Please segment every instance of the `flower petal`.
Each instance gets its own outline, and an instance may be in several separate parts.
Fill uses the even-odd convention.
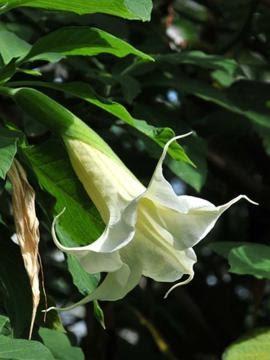
[[[138,203],[141,197],[139,196],[129,203],[129,204],[122,212],[118,221],[117,222],[109,223],[100,237],[95,241],[89,245],[78,247],[67,247],[60,243],[56,234],[56,226],[58,221],[65,209],[54,218],[51,231],[54,242],[58,248],[62,251],[76,256],[85,270],[91,273],[116,271],[118,269],[123,265],[119,251],[121,249],[131,242],[135,234],[135,227],[137,219],[137,209]]]
[[[105,223],[113,223],[118,221],[122,212],[131,201],[145,191],[145,187],[140,182],[129,170],[116,155],[114,159],[96,148],[76,139],[66,138],[65,142],[73,168],[89,196],[92,200],[99,211]]]
[[[219,217],[233,204],[243,198],[252,203],[257,204],[244,195],[240,195],[229,202],[223,205],[217,207],[211,203],[203,199],[191,196],[177,196],[169,182],[164,178],[162,168],[162,163],[165,157],[169,145],[173,138],[164,148],[162,155],[159,161],[148,188],[144,195],[153,205],[148,204],[153,221],[160,226],[160,230],[163,234],[164,238],[178,250],[184,250],[192,247],[205,237],[214,226]]]
[[[95,241],[87,246],[77,247],[67,247],[63,245],[58,241],[55,230],[55,227],[59,214],[55,219],[52,226],[52,233],[53,239],[58,248],[63,251],[74,255],[78,258],[85,270],[91,273],[117,271],[123,264],[118,251],[132,240],[135,232],[136,214],[137,203],[145,188],[115,155],[115,157],[111,157],[96,148],[76,139],[66,137],[65,142],[73,167],[89,196],[95,204],[104,220],[107,225],[102,235]]]
[[[172,282],[180,279],[185,274],[193,274],[193,266],[197,259],[193,249],[186,249],[182,251],[176,250],[170,242],[171,235],[169,231],[164,231],[162,222],[152,216],[152,209],[148,206],[151,202],[147,199],[141,199],[138,209],[138,217],[136,227],[136,234],[133,241],[128,244],[125,249],[127,251],[136,259],[136,263],[142,268],[142,274],[157,281]]]
[[[59,308],[53,307],[46,309],[45,312],[52,310],[63,311],[68,311],[78,306],[83,305],[89,302],[94,300],[109,301],[114,301],[118,300],[122,298],[136,286],[139,282],[141,275],[140,267],[133,262],[128,265],[124,263],[121,268],[114,272],[111,272],[107,274],[103,282],[99,286],[99,287],[90,294],[78,302],[69,306],[63,308]]]

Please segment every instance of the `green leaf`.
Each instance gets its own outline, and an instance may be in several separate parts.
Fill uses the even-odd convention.
[[[265,360],[269,360],[270,348],[270,329],[266,328],[264,329],[257,329],[250,334],[238,340],[229,346],[223,355],[222,360]]]
[[[16,59],[14,59],[9,62],[11,63],[9,63],[0,69],[0,84],[4,84],[6,82],[15,74],[16,70]]]
[[[84,356],[82,351],[80,348],[71,346],[70,342],[67,336],[63,333],[55,330],[51,330],[46,328],[40,328],[39,333],[40,337],[41,337],[44,344],[51,352],[55,358],[55,359],[60,360],[84,360]]]
[[[270,155],[270,124],[269,120],[270,112],[267,105],[269,97],[270,85],[264,82],[241,80],[236,82],[229,88],[225,90],[221,90],[201,81],[195,80],[179,74],[177,84],[172,80],[171,76],[162,75],[155,75],[155,77],[147,79],[146,84],[148,86],[157,86],[174,87],[185,93],[192,94],[202,99],[213,103],[234,113],[244,116],[252,123],[254,128],[263,139],[266,150]]]
[[[249,81],[241,80],[234,83],[232,87],[222,91],[204,82],[192,79],[183,75],[179,75],[177,85],[171,78],[171,76],[162,75],[149,78],[146,83],[147,86],[158,86],[173,87],[178,89],[183,92],[194,95],[206,101],[212,102],[232,112],[245,116],[255,124],[265,126],[266,128],[270,128],[270,124],[268,120],[269,115],[267,113],[268,109],[265,102],[263,106],[261,106],[264,98],[269,90],[270,86],[266,84]],[[256,96],[256,91],[259,91],[259,96]],[[263,98],[259,97],[264,94]],[[251,97],[253,101],[251,102]]]
[[[62,323],[62,321],[59,312],[55,311],[50,311],[46,313],[46,328],[47,328],[61,332],[66,333],[66,331]],[[47,294],[47,298],[46,300],[44,294],[41,294],[41,299],[39,307],[39,309],[43,309],[56,306],[55,302],[51,296]],[[41,326],[45,326],[44,319],[44,314],[40,310],[37,314],[36,323],[39,327]]]
[[[2,13],[14,8],[22,6],[41,8],[49,10],[68,11],[79,14],[102,13],[113,15],[125,18],[146,21],[150,20],[150,18],[152,7],[152,1],[150,0],[133,0],[60,0],[0,0],[1,9]]]
[[[270,246],[262,244],[257,244],[241,242],[218,242],[209,245],[209,247],[220,255],[225,257],[228,260],[230,267],[229,271],[232,273],[244,275],[252,275],[258,278],[263,278],[270,279]]]
[[[98,301],[93,301],[94,311],[95,318],[97,319],[103,328],[104,329],[106,329],[105,322],[104,314],[102,309],[99,304]]]
[[[72,95],[80,98],[108,112],[124,122],[125,123],[151,139],[161,147],[163,148],[164,146],[175,134],[173,130],[167,127],[156,127],[149,124],[146,121],[133,118],[124,106],[116,102],[108,100],[96,94],[92,88],[88,84],[77,82],[66,84],[55,84],[35,81],[37,82],[29,82],[25,84],[51,88],[52,89],[63,91]],[[178,143],[174,142],[169,148],[168,152],[171,157],[176,160],[185,162],[194,166],[193,162],[189,158],[182,147]],[[39,96],[39,105],[42,106],[42,98],[44,98],[44,103],[50,100],[44,94],[41,99]],[[24,106],[26,106],[26,99],[24,98],[20,103]],[[33,112],[33,105],[29,106],[29,110]],[[30,94],[31,89],[28,89],[29,94],[28,99]],[[23,89],[18,91],[23,93]]]
[[[68,137],[79,139],[90,145],[95,147],[107,155],[113,158],[118,159],[116,155],[111,148],[94,130],[89,127],[80,119],[74,114],[66,108],[41,92],[30,88],[25,88],[13,89],[5,87],[0,87],[0,93],[12,97],[23,110],[30,116],[46,126],[63,138]]]
[[[133,77],[126,75],[122,75],[124,76],[114,76],[114,80],[115,79],[120,83],[122,90],[123,95],[125,100],[128,104],[132,104],[134,100],[139,94],[141,91],[141,87],[139,82]]]
[[[31,51],[32,47],[29,43],[19,37],[14,33],[10,31],[6,30],[0,30],[0,54],[3,60],[4,64],[13,63],[15,67],[15,61],[13,62],[11,61],[15,59],[23,58]],[[55,62],[59,61],[62,57],[61,55],[52,53],[42,53],[37,55],[34,60],[42,60],[51,62]],[[27,69],[18,69],[21,71],[27,72],[30,74],[34,72],[35,74],[35,70]],[[10,46],[6,46],[7,43]],[[15,69],[16,71],[16,66]]]
[[[77,56],[92,56],[104,53],[112,54],[118,57],[124,57],[131,54],[135,55],[144,60],[153,60],[150,56],[136,49],[126,42],[102,30],[85,26],[72,26],[59,29],[41,38],[34,44],[29,52],[21,62],[24,62],[30,59],[39,58],[43,55],[49,53],[55,53],[70,56],[70,55]]]
[[[160,55],[156,57],[156,60],[163,63],[163,62],[168,63],[175,65],[182,64],[188,64],[196,66],[202,68],[214,70],[211,75],[213,79],[214,79],[224,86],[230,86],[235,79],[237,74],[240,73],[240,69],[236,61],[233,59],[226,58],[222,56],[205,54],[201,51],[182,51],[184,52],[174,54]]]
[[[131,126],[151,139],[155,142],[161,147],[163,148],[166,143],[175,135],[174,131],[170,128],[166,127],[162,128],[158,128],[148,124],[146,121],[142,120],[132,119],[134,120],[126,123]],[[191,164],[193,167],[194,165],[193,163],[186,154],[183,148],[177,142],[173,142],[168,149],[168,153],[173,159]]]
[[[250,244],[248,242],[244,242],[228,241],[224,242],[220,241],[221,242],[215,242],[208,245],[208,247],[219,255],[224,257],[224,258],[228,259],[229,254],[232,249],[246,244]]]
[[[57,227],[57,232],[61,242],[67,246],[79,244],[87,244],[97,239],[103,229],[103,225],[98,214],[92,206],[88,198],[72,169],[70,165],[69,160],[64,149],[58,141],[52,140],[38,147],[28,147],[23,149],[24,154],[35,174],[41,187],[53,196],[56,200],[53,213],[57,214],[66,208],[65,212],[61,217],[60,223]],[[68,268],[72,276],[73,282],[80,292],[85,296],[89,294],[97,287],[99,280],[99,275],[92,275],[86,272],[81,266],[77,258],[71,255],[67,255],[67,260]]]
[[[59,214],[65,207],[67,209],[62,216],[57,227],[57,233],[62,243],[67,246],[82,245],[88,244],[96,240],[100,235],[104,227],[98,213],[91,203],[91,201],[74,173],[64,148],[58,141],[51,140],[39,146],[27,147],[22,149],[24,155],[36,176],[41,188],[54,197],[56,201],[53,207],[53,215]],[[74,283],[83,294],[88,294],[96,288],[99,278],[84,271],[77,260],[72,255],[68,255],[68,266],[73,278]]]
[[[237,274],[248,275],[252,275],[258,278],[270,279],[270,246],[265,245],[261,244],[247,244],[232,249],[229,254],[228,258],[230,266],[230,271]]]
[[[22,150],[24,155],[36,176],[38,180],[40,187],[52,195],[56,200],[54,208],[54,214],[57,214],[66,208],[65,212],[61,217],[61,228],[72,238],[71,243],[84,245],[93,242],[101,233],[103,229],[103,225],[98,213],[91,203],[91,201],[74,173],[65,150],[59,141],[52,139],[39,146],[24,147]]]
[[[24,56],[28,53],[31,48],[31,45],[22,39],[12,32],[5,30],[0,30],[0,53],[3,60],[5,64],[7,64],[14,58],[18,58]]]
[[[12,163],[17,151],[17,144],[19,137],[19,132],[9,130],[5,128],[1,127],[0,128],[0,178],[5,179],[6,175],[12,164]]]
[[[1,315],[0,316],[0,335],[10,336],[9,335],[11,334],[10,323],[9,318],[5,316]]]
[[[0,358],[10,360],[10,359],[15,360],[35,360],[39,359],[46,360],[55,360],[55,359],[49,350],[45,346],[40,343],[36,341],[23,340],[19,339],[13,339],[4,336],[0,336]]]
[[[195,81],[189,82],[189,80],[185,79],[190,83],[183,81],[183,90],[191,93],[207,101],[210,101],[230,111],[244,116],[250,120],[254,124],[258,126],[262,126],[265,128],[270,129],[268,109],[267,110],[266,104],[261,107],[256,104],[256,100],[262,102],[262,98],[256,96],[256,91],[262,94],[263,92],[259,90],[255,83],[250,81],[238,81],[230,88],[225,91],[221,91],[206,84]],[[270,87],[266,84],[262,84],[265,96]],[[247,92],[249,88],[250,92]]]
[[[97,286],[99,282],[100,277],[99,274],[93,275],[92,273],[91,275],[84,270],[80,264],[79,260],[74,256],[71,255],[67,255],[67,261],[69,270],[72,276],[73,282],[74,284],[82,295],[86,296],[90,294]]]
[[[125,0],[124,3],[127,8],[129,11],[130,12],[137,15],[140,20],[146,21],[150,20],[151,13],[152,9],[152,0],[136,0],[136,2],[133,1],[135,0]]]
[[[1,228],[0,255],[0,301],[10,320],[13,331],[14,337],[21,337],[27,334],[28,335],[32,311],[32,301],[30,285],[27,275],[25,271],[19,246],[15,245],[10,239],[3,237],[3,231]],[[2,348],[0,344],[0,355]]]

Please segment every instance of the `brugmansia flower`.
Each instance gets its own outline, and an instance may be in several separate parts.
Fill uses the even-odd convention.
[[[160,282],[174,282],[179,280],[186,274],[188,278],[172,287],[165,296],[177,286],[190,282],[194,275],[193,266],[197,260],[193,247],[207,235],[223,212],[242,197],[251,202],[246,196],[241,195],[227,203],[217,207],[203,199],[191,196],[177,196],[169,182],[163,177],[162,164],[169,146],[173,141],[189,134],[172,138],[166,145],[148,187],[144,187],[116,156],[102,151],[95,146],[78,139],[64,136],[65,143],[73,167],[88,194],[98,209],[106,225],[106,229],[99,239],[87,246],[69,248],[62,245],[57,239],[54,227],[56,218],[53,225],[53,237],[56,244],[62,251],[76,256],[85,270],[91,273],[104,272],[108,273],[104,280],[94,292],[82,300],[80,304],[96,299],[103,300],[116,300],[123,297],[138,284],[142,275]]]
[[[73,168],[89,196],[99,211],[106,225],[104,232],[96,241],[86,246],[69,248],[62,245],[57,239],[55,228],[58,216],[53,223],[52,230],[53,238],[58,248],[65,252],[76,256],[84,269],[90,273],[103,272],[107,274],[101,284],[88,296],[72,307],[93,300],[116,300],[122,298],[138,284],[142,275],[160,282],[177,282],[186,274],[188,278],[173,286],[166,295],[177,286],[191,281],[194,275],[193,267],[196,261],[196,257],[193,247],[207,235],[223,212],[242,198],[252,202],[244,195],[240,195],[224,205],[216,206],[206,200],[191,196],[177,196],[169,182],[163,176],[162,165],[168,149],[172,142],[188,134],[171,139],[166,145],[149,184],[146,189],[141,183],[127,168],[107,144],[90,128],[72,113],[45,95],[33,89],[19,88],[8,92],[27,113],[34,115],[36,119],[45,123],[62,137],[68,152]]]

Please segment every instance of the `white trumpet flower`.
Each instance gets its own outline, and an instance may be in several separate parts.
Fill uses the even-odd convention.
[[[76,256],[85,270],[91,273],[105,272],[107,275],[100,285],[88,296],[78,303],[62,310],[67,310],[75,306],[94,300],[116,300],[122,298],[138,284],[142,275],[146,276],[160,282],[177,282],[186,274],[187,279],[176,284],[167,292],[166,296],[177,286],[188,283],[194,276],[193,267],[196,261],[196,257],[193,247],[207,235],[214,226],[219,217],[232,205],[243,198],[256,205],[243,194],[223,205],[216,206],[206,200],[191,196],[177,196],[169,182],[163,176],[162,165],[168,149],[172,142],[190,134],[176,137],[172,139],[166,144],[148,187],[144,187],[140,182],[127,168],[107,144],[90,128],[70,111],[40,92],[29,88],[7,89],[2,87],[1,91],[12,97],[27,113],[36,114],[35,118],[45,124],[51,129],[62,137],[67,149],[73,168],[89,196],[99,211],[106,225],[104,232],[97,240],[87,246],[77,247],[65,247],[57,239],[55,227],[59,215],[55,219],[52,226],[52,233],[55,244],[63,251]]]
[[[194,274],[193,267],[196,261],[196,256],[193,247],[207,235],[214,226],[219,217],[232,205],[243,198],[254,204],[246,195],[240,195],[227,203],[217,207],[203,199],[191,196],[177,196],[169,182],[163,176],[162,165],[169,146],[174,141],[189,135],[190,133],[171,139],[166,145],[147,189],[141,183],[126,167],[114,153],[100,150],[102,148],[69,136],[63,137],[73,167],[77,175],[91,199],[99,211],[106,225],[104,232],[96,241],[86,246],[72,248],[64,246],[58,241],[55,230],[55,226],[60,214],[55,218],[52,228],[53,239],[58,248],[65,252],[76,256],[85,270],[90,273],[107,272],[106,277],[96,290],[75,305],[83,304],[93,300],[117,300],[122,298],[138,284],[142,275],[160,282],[174,282],[179,280],[186,274],[189,278],[176,284],[166,293],[165,298],[176,287],[187,283],[193,279]],[[72,306],[61,310],[69,310]]]

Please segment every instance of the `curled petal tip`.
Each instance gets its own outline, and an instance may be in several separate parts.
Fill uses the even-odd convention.
[[[188,278],[185,280],[176,284],[169,289],[166,293],[164,297],[164,299],[167,299],[168,295],[176,288],[180,286],[184,285],[192,281],[192,280],[194,276],[193,272],[192,274],[190,274]]]
[[[255,205],[259,206],[258,205],[260,204],[252,200],[247,196],[246,195],[242,195],[242,197],[252,204]]]
[[[190,131],[190,132],[180,135],[178,135],[174,137],[169,140],[169,143],[172,143],[173,141],[181,139],[189,136],[195,133],[193,132],[195,131]]]
[[[190,132],[180,135],[176,136],[175,138],[176,140],[179,139],[190,136],[190,135],[194,134],[194,131],[190,131]]]
[[[64,207],[61,211],[56,217],[57,218],[58,218],[62,215],[64,215],[62,214],[66,211],[66,207]]]
[[[66,210],[66,207],[64,207],[61,211],[61,212],[56,215],[53,220],[52,227],[53,229],[56,224],[59,218],[63,215]]]
[[[47,313],[51,311],[52,310],[56,310],[56,308],[55,307],[52,307],[45,309],[40,312],[44,313]]]
[[[180,135],[172,137],[166,144],[163,149],[163,152],[161,158],[159,160],[157,167],[161,166],[165,157],[169,147],[174,141],[184,138],[193,134],[193,131],[190,131],[190,132]]]

